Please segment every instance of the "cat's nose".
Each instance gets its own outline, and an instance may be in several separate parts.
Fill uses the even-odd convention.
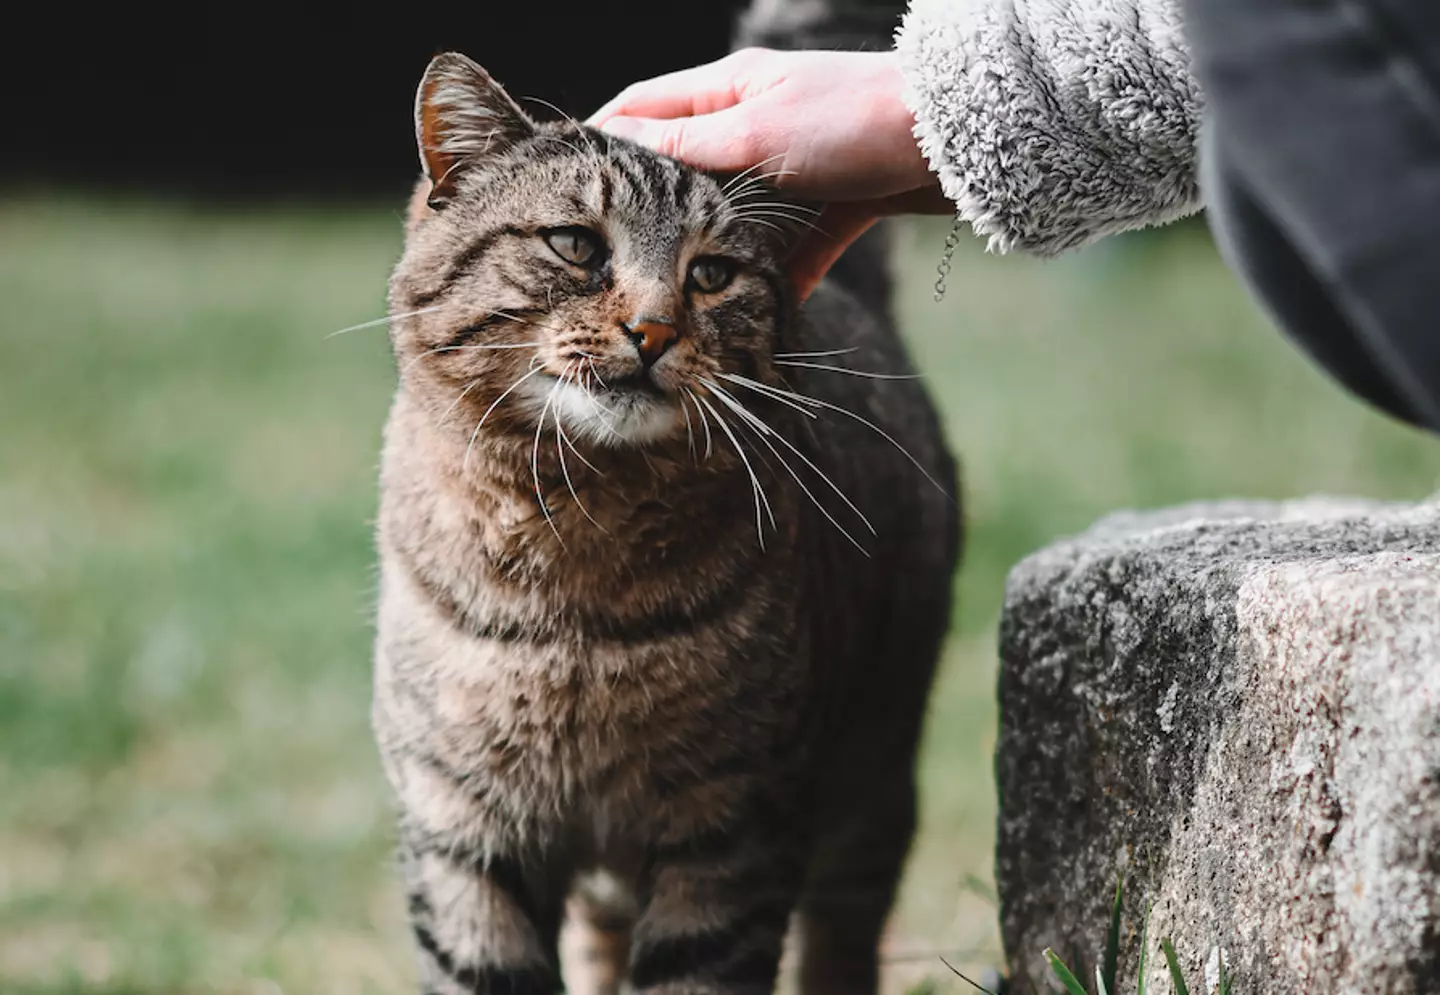
[[[674,323],[667,319],[662,319],[646,316],[624,323],[625,332],[636,348],[644,365],[648,369],[661,357],[678,336]]]

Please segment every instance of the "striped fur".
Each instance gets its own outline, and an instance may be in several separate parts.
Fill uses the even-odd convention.
[[[401,815],[401,858],[425,992],[541,994],[560,990],[558,936],[567,905],[582,948],[605,964],[564,966],[572,990],[613,992],[624,978],[640,993],[768,993],[788,928],[796,927],[806,992],[873,992],[877,942],[914,826],[913,755],[947,613],[959,530],[954,495],[954,470],[924,391],[913,381],[852,376],[787,363],[793,354],[827,354],[810,362],[896,376],[910,372],[885,306],[829,282],[798,312],[780,266],[803,212],[751,178],[715,178],[568,122],[533,124],[473,62],[447,54],[427,72],[416,116],[426,174],[412,203],[405,250],[391,281],[392,338],[401,376],[385,436],[378,540],[381,570],[373,724]],[[672,323],[675,341],[647,370],[625,324],[642,319]],[[596,233],[601,253],[589,266],[568,262],[546,235],[578,224]],[[729,260],[734,278],[707,292],[690,273],[695,258]],[[609,891],[575,887],[603,870]]]

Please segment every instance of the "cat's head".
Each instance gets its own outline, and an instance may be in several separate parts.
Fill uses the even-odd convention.
[[[480,66],[453,52],[434,58],[423,78],[416,99],[416,130],[425,177],[410,211],[406,248],[391,284],[392,333],[408,389],[427,391],[462,414],[456,424],[477,425],[484,414],[489,433],[561,428],[568,436],[619,446],[645,445],[685,434],[687,416],[698,419],[706,385],[725,375],[763,378],[794,305],[782,264],[802,208],[784,201],[757,180],[765,169],[737,178],[718,178],[572,122],[535,123]]]

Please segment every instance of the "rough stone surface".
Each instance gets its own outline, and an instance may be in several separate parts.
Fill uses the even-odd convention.
[[[1406,506],[1311,500],[1286,504],[1227,503],[1115,516],[1020,563],[1010,576],[1001,628],[1000,733],[996,762],[1000,804],[996,869],[1004,940],[1019,992],[1053,990],[1041,953],[1048,946],[1092,970],[1102,948],[1117,874],[1128,876],[1120,991],[1134,991],[1140,924],[1151,906],[1147,990],[1170,992],[1156,941],[1172,936],[1193,992],[1213,991],[1222,952],[1237,993],[1440,993],[1440,503]]]

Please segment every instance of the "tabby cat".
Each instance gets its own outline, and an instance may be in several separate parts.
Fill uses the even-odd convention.
[[[889,320],[881,245],[860,243],[800,310],[782,267],[806,213],[762,182],[764,171],[717,178],[569,121],[536,123],[473,61],[448,53],[430,63],[417,94],[416,125],[424,169],[389,292],[399,383],[385,435],[378,539],[381,570],[373,723],[401,813],[400,857],[425,992],[540,995],[561,989],[557,935],[567,915],[593,963],[565,968],[573,989],[676,993],[770,992],[788,926],[795,924],[803,992],[873,992],[878,944],[915,823],[913,761],[928,689],[947,620],[959,537],[953,462]]]

